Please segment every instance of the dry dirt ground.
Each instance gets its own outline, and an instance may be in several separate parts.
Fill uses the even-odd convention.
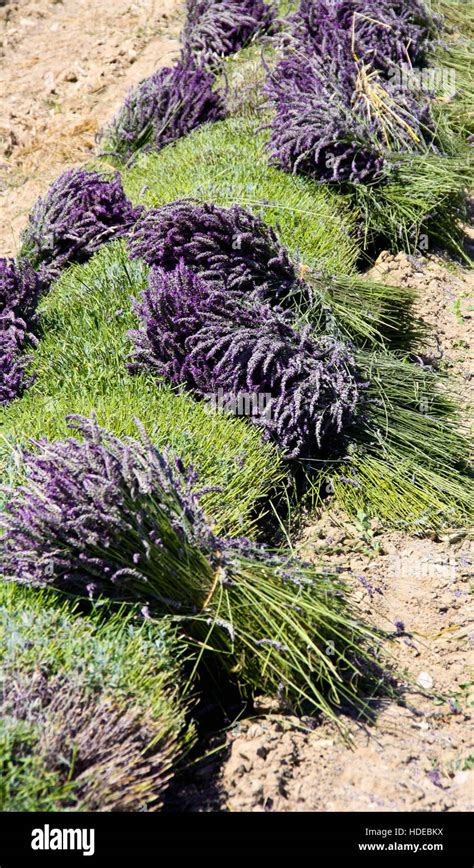
[[[94,3],[89,0],[19,0],[2,5],[0,1],[0,254],[4,256],[17,252],[19,233],[35,200],[64,169],[85,161],[94,153],[96,132],[112,117],[130,87],[174,58],[179,49],[179,36],[182,20],[182,3],[178,0],[98,0]]]
[[[454,810],[467,811],[474,807],[474,751],[469,709],[472,704],[472,674],[467,671],[474,643],[472,616],[472,544],[466,531],[421,540],[385,530],[373,522],[370,528],[360,529],[330,508],[310,522],[301,534],[297,547],[304,556],[318,562],[323,548],[348,576],[366,617],[398,634],[391,649],[396,665],[427,692],[412,687],[403,706],[391,701],[381,708],[375,726],[368,728],[347,721],[354,742],[346,746],[332,724],[293,719],[264,701],[255,719],[242,721],[228,731],[225,745],[212,765],[214,780],[209,782],[209,766],[202,767],[179,800],[189,810],[271,811]],[[57,2],[20,0],[8,3],[0,2],[0,256],[14,253],[31,204],[63,169],[85,161],[93,152],[95,134],[123,99],[128,87],[177,55],[182,3],[171,0],[128,2],[124,0],[64,0]],[[472,399],[473,316],[471,275],[433,255],[419,259],[381,254],[373,273],[386,283],[408,285],[419,290],[418,312],[435,330],[428,349],[453,371],[464,406]]]

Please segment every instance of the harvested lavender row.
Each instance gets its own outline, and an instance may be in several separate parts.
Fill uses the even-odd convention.
[[[193,59],[201,65],[215,69],[219,67],[222,59],[237,52],[258,35],[271,30],[275,20],[275,5],[264,3],[264,0],[187,0],[186,8],[187,12],[186,22],[182,37],[183,45],[183,58]]]
[[[320,62],[300,52],[284,58],[267,77],[265,92],[276,111],[271,127],[271,135],[268,148],[274,162],[286,171],[308,174],[324,182],[370,183],[381,180],[396,160],[397,153],[437,151],[434,141],[434,125],[431,115],[429,98],[413,95],[399,85],[385,81],[362,65],[350,60],[343,66],[333,62],[329,69],[324,69]]]
[[[289,17],[292,32],[297,42],[304,44],[308,50],[324,62],[332,58],[344,64],[348,58],[357,58],[372,68],[388,73],[400,65],[419,66],[424,63],[441,29],[441,18],[433,15],[422,0],[301,0],[298,10]]]
[[[225,118],[225,103],[223,95],[214,89],[215,79],[212,74],[199,68],[194,68],[188,64],[179,63],[174,66],[160,69],[130,90],[123,105],[110,125],[101,135],[104,151],[128,162],[135,154],[152,149],[158,150],[184,136],[202,124]]]
[[[38,452],[25,455],[25,485],[10,493],[1,522],[5,532],[2,559],[2,574],[7,581],[60,588],[88,595],[104,594],[119,600],[142,600],[147,614],[174,614],[193,645],[205,643],[207,665],[239,679],[243,685],[281,693],[297,707],[306,699],[315,707],[329,711],[328,690],[332,706],[354,695],[354,680],[367,653],[367,639],[374,636],[353,615],[345,598],[340,581],[290,557],[278,556],[247,541],[216,538],[201,511],[197,494],[192,491],[196,478],[158,452],[142,430],[140,439],[119,439],[99,427],[94,418],[69,417],[70,428],[82,437],[36,444]]]
[[[263,429],[265,436],[279,445],[288,458],[319,457],[339,449],[345,433],[357,414],[363,385],[357,373],[354,361],[346,347],[328,336],[314,340],[307,329],[297,332],[289,315],[252,297],[209,286],[182,263],[172,272],[152,268],[148,286],[133,306],[140,320],[140,329],[129,333],[134,345],[132,369],[151,369],[160,377],[185,385],[201,397],[214,399],[221,394],[227,405],[246,399],[252,406],[250,420]]]
[[[256,291],[264,298],[282,299],[297,285],[297,274],[286,250],[280,243],[273,229],[249,212],[237,205],[227,208],[220,207],[213,204],[182,200],[148,211],[137,223],[129,240],[130,257],[139,257],[149,264],[158,266],[167,271],[173,271],[181,260],[207,282],[215,286],[222,286],[231,291],[247,292]]]
[[[79,169],[65,171],[53,184],[45,197],[38,200],[30,214],[28,225],[22,236],[21,256],[27,260],[38,270],[41,279],[46,285],[55,279],[66,265],[73,262],[84,262],[105,242],[126,234],[142,211],[141,207],[135,209],[125,195],[118,172],[112,175]]]

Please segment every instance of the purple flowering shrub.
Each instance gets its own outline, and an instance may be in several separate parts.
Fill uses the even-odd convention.
[[[187,16],[183,36],[183,57],[193,59],[201,65],[215,68],[219,67],[221,59],[238,51],[245,46],[256,36],[271,29],[275,19],[275,9],[273,4],[268,4],[261,0],[187,0]]]
[[[105,242],[127,233],[141,212],[142,208],[134,208],[124,193],[119,173],[113,175],[80,169],[73,169],[65,172],[55,181],[44,198],[38,199],[30,214],[27,227],[23,233],[21,255],[37,269],[43,282],[47,284],[57,277],[62,269],[69,263],[86,261]]]
[[[153,149],[158,150],[184,136],[202,124],[216,121],[225,118],[225,105],[223,95],[214,89],[214,75],[200,68],[194,68],[188,64],[179,63],[175,66],[160,69],[130,90],[123,105],[109,127],[101,135],[106,152],[128,161],[138,152]]]
[[[281,298],[287,295],[297,282],[296,272],[286,250],[280,244],[274,230],[259,218],[237,205],[225,209],[213,204],[182,200],[148,211],[137,223],[129,240],[130,257],[138,257],[167,271],[173,271],[181,260],[209,284],[223,286],[230,291],[248,292],[256,291],[263,297]]]
[[[302,54],[292,54],[279,62],[266,80],[265,91],[275,110],[268,147],[273,160],[286,171],[308,174],[324,182],[371,183],[382,179],[398,152],[435,150],[433,124],[428,99],[411,94],[398,85],[381,79],[378,74],[350,61],[344,65],[333,63],[325,69],[319,61]]]
[[[330,690],[331,704],[338,705],[342,699],[354,698],[353,680],[360,675],[368,640],[376,638],[349,606],[342,582],[335,576],[319,573],[315,568],[284,554],[278,555],[245,539],[232,540],[216,536],[201,510],[194,475],[185,471],[181,463],[159,453],[142,430],[140,439],[120,439],[98,426],[95,418],[69,417],[69,425],[82,439],[72,436],[62,441],[37,443],[35,452],[24,455],[25,483],[15,490],[10,490],[0,523],[4,530],[1,565],[4,580],[40,586],[51,586],[92,596],[104,594],[118,600],[141,600],[146,618],[150,613],[178,615],[180,628],[194,648],[206,642],[205,664],[240,680],[243,686],[278,693],[298,707],[304,700],[327,712],[331,706],[323,694]]]
[[[151,369],[159,376],[178,384],[184,384],[201,397],[213,397],[221,390],[228,402],[243,395],[255,397],[250,421],[262,428],[265,436],[279,444],[289,458],[314,457],[334,449],[352,421],[358,408],[362,385],[359,381],[353,359],[342,344],[329,337],[314,340],[307,329],[296,331],[289,316],[280,309],[262,303],[254,296],[211,287],[182,263],[172,272],[152,268],[148,286],[134,306],[140,321],[140,328],[129,333],[134,345],[132,370]]]
[[[432,15],[422,0],[301,0],[298,10],[290,19],[296,40],[306,44],[307,49],[319,58],[341,60],[356,54],[357,59],[385,73],[395,65],[407,64],[411,66],[423,64],[441,26],[439,17]]]

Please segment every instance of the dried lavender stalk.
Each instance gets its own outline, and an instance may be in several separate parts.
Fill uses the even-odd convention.
[[[57,277],[62,269],[69,263],[86,261],[105,242],[127,233],[143,209],[133,207],[124,193],[119,173],[108,175],[82,169],[67,170],[53,184],[44,198],[39,198],[30,215],[27,227],[22,237],[22,256],[37,269],[43,282],[47,284]]]
[[[109,127],[101,135],[104,151],[129,162],[137,153],[153,149],[158,150],[184,136],[202,124],[216,121],[225,117],[225,102],[222,94],[214,89],[215,80],[212,74],[187,63],[179,63],[174,66],[160,69],[131,89],[123,105]]]
[[[360,673],[360,661],[367,658],[367,639],[375,637],[350,610],[338,578],[321,574],[313,567],[248,542],[215,537],[192,490],[195,479],[177,461],[174,467],[141,432],[141,440],[119,439],[99,427],[94,418],[69,417],[70,426],[83,438],[36,444],[38,452],[25,456],[25,485],[10,493],[0,521],[5,532],[1,566],[5,580],[62,588],[92,595],[101,593],[122,600],[143,599],[151,612],[176,615],[191,644],[206,645],[206,662],[228,677],[230,671],[245,685],[279,693],[298,707],[305,699],[319,709],[331,711],[324,693],[330,689],[332,705],[354,695],[353,678]]]
[[[289,458],[320,457],[337,447],[359,408],[361,384],[351,355],[341,343],[326,336],[315,341],[307,328],[299,332],[294,329],[290,316],[279,309],[260,302],[253,296],[211,287],[182,263],[172,273],[152,268],[148,286],[134,306],[140,320],[140,329],[129,333],[134,345],[132,369],[151,369],[159,376],[190,388],[201,397],[217,396],[220,389],[228,401],[253,395],[251,421],[262,428],[266,437],[278,443]]]
[[[110,695],[103,697],[58,677],[48,680],[38,672],[30,678],[15,679],[15,684],[9,684],[0,702],[1,713],[12,722],[24,720],[34,724],[39,732],[35,752],[45,771],[56,775],[63,788],[56,810],[121,811],[158,810],[179,752],[168,722],[157,721],[137,707],[125,708]]]
[[[187,16],[182,38],[184,58],[191,58],[200,64],[214,69],[219,68],[222,58],[235,53],[260,34],[271,30],[275,21],[275,4],[268,4],[261,0],[187,0]]]
[[[296,271],[285,248],[281,246],[273,229],[249,212],[237,205],[225,209],[210,203],[201,203],[190,200],[181,200],[149,211],[137,222],[129,241],[130,257],[140,257],[149,264],[159,266],[167,271],[173,271],[181,260],[210,284],[224,287],[230,291],[248,292],[256,290],[263,297],[282,299],[297,285]]]

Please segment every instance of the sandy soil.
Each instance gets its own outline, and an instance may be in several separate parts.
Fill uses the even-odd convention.
[[[0,255],[10,255],[18,249],[18,238],[33,202],[64,169],[87,160],[94,152],[96,134],[120,105],[129,87],[137,83],[159,66],[165,65],[177,54],[182,20],[181,0],[102,0],[95,2],[88,0],[16,0],[0,7]]]
[[[325,546],[352,583],[366,617],[397,633],[392,651],[396,664],[440,701],[412,688],[403,706],[392,702],[382,707],[375,726],[369,729],[347,722],[354,738],[351,746],[344,745],[332,724],[291,718],[263,700],[257,719],[243,721],[229,730],[219,761],[201,769],[180,795],[180,803],[189,810],[277,811],[468,810],[474,806],[472,727],[469,717],[469,676],[464,667],[474,640],[472,621],[472,546],[466,533],[454,533],[428,539],[415,539],[384,530],[373,522],[369,538],[335,511],[328,509],[305,528],[297,545],[303,555],[317,562]],[[13,254],[31,205],[62,170],[91,156],[96,133],[122,100],[128,88],[177,54],[182,4],[173,0],[127,2],[123,0],[65,0],[58,2],[21,0],[4,4],[0,4],[0,255]],[[373,272],[381,281],[415,287],[419,291],[418,313],[434,327],[435,337],[428,348],[454,373],[464,405],[472,399],[472,277],[433,255],[422,259],[382,254]]]

